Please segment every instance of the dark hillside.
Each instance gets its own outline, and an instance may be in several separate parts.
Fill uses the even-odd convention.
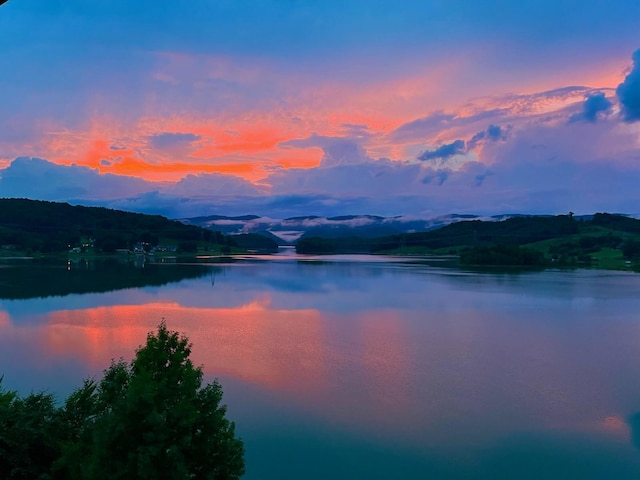
[[[636,233],[640,233],[640,220],[621,215],[617,215],[605,213],[596,213],[591,220],[593,224],[621,232]]]
[[[478,220],[457,222],[443,227],[439,229],[425,232],[389,236],[377,239],[372,245],[372,252],[376,252],[397,249],[403,247],[423,246],[432,249],[436,249],[464,245],[470,246],[496,244],[504,244],[521,245],[578,233],[579,225],[571,216],[561,215],[562,216],[516,217],[498,222],[485,222]]]
[[[98,251],[111,252],[121,248],[132,248],[138,241],[151,245],[156,245],[161,241],[169,240],[175,244],[182,242],[209,242],[216,243],[225,242],[226,238],[218,233],[195,226],[191,226],[156,215],[147,215],[120,211],[97,207],[72,206],[66,203],[60,203],[22,199],[0,199],[0,245],[4,248],[46,253],[61,252],[80,245],[83,239],[89,239]]]
[[[361,237],[338,238],[328,235],[303,236],[297,243],[296,248],[299,253],[349,253],[358,252],[404,254],[459,254],[461,264],[470,265],[537,266],[594,266],[611,269],[640,269],[640,220],[621,215],[598,213],[592,216],[575,218],[572,214],[555,216],[514,216],[501,221],[464,221],[450,224],[438,229],[414,233],[405,233],[369,239]]]

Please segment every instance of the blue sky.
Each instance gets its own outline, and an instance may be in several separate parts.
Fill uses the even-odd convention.
[[[640,112],[640,53],[640,3],[636,1],[340,1],[80,1],[10,0],[0,8],[0,195],[113,206],[174,216],[252,213],[275,216],[307,214],[331,215],[360,213],[427,216],[443,213],[550,213],[608,211],[640,212]]]

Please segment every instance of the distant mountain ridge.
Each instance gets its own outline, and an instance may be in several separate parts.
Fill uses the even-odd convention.
[[[332,217],[324,217],[312,215],[291,217],[284,219],[277,219],[255,215],[231,216],[218,215],[202,216],[179,219],[185,224],[199,226],[231,235],[254,233],[263,235],[275,239],[282,245],[290,245],[302,237],[317,236],[327,238],[341,238],[355,236],[366,238],[373,238],[397,234],[420,232],[437,229],[455,222],[473,220],[498,221],[521,215],[515,214],[484,216],[468,214],[451,214],[428,218],[419,218],[408,216],[387,217],[372,215],[347,215]]]

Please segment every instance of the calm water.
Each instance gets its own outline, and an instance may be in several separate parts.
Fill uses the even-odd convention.
[[[640,274],[580,270],[519,273],[478,273],[364,257],[299,261],[286,256],[267,261],[251,260],[215,265],[146,265],[142,268],[94,265],[7,266],[0,269],[0,373],[5,375],[4,386],[26,392],[45,389],[63,398],[87,376],[99,375],[112,358],[129,358],[163,317],[171,329],[185,332],[194,344],[193,359],[204,366],[208,381],[217,376],[223,385],[228,411],[246,445],[247,479],[376,479],[399,478],[565,479],[640,478]]]

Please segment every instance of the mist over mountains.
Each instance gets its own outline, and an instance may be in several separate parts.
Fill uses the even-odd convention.
[[[260,234],[274,239],[281,245],[290,245],[303,236],[317,236],[325,238],[340,238],[354,236],[366,238],[373,238],[401,233],[410,233],[433,230],[456,222],[472,220],[499,221],[517,215],[506,215],[484,216],[460,214],[451,214],[428,218],[420,218],[409,216],[386,217],[370,215],[349,215],[332,217],[314,216],[301,216],[282,219],[277,219],[252,215],[235,216],[213,215],[179,219],[184,223],[203,227],[219,231],[225,234],[234,235],[250,233]]]

